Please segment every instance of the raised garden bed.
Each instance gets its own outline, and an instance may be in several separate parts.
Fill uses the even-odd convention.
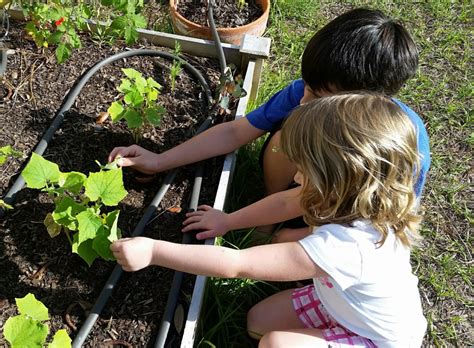
[[[6,319],[16,313],[14,298],[33,293],[51,310],[50,333],[66,327],[73,338],[84,321],[86,313],[99,294],[116,263],[96,260],[91,268],[75,254],[71,253],[70,246],[64,234],[51,240],[42,222],[46,214],[52,210],[52,200],[36,190],[24,189],[16,194],[14,210],[7,213],[0,222],[0,310],[0,328],[5,324]],[[189,74],[183,72],[174,91],[169,90],[169,61],[148,57],[133,57],[117,61],[103,68],[86,84],[47,148],[44,157],[57,163],[62,171],[97,171],[95,160],[105,163],[107,155],[113,147],[134,143],[131,133],[123,124],[96,123],[97,116],[107,108],[117,95],[116,88],[123,76],[121,68],[132,67],[157,80],[163,87],[159,101],[167,111],[160,126],[146,131],[141,141],[142,146],[157,152],[173,147],[190,136],[191,130],[207,116],[202,89]],[[25,154],[24,159],[11,159],[0,171],[0,197],[4,196],[60,107],[66,93],[83,73],[97,62],[125,49],[121,47],[100,46],[87,37],[83,38],[84,47],[78,51],[63,65],[58,65],[52,56],[35,48],[33,43],[25,39],[18,23],[12,22],[10,48],[16,52],[10,56],[8,69],[0,91],[0,113],[2,117],[2,131],[0,135],[0,146],[10,144]],[[97,347],[120,342],[138,346],[152,345],[165,305],[173,273],[169,270],[156,267],[123,276],[87,340],[84,346]],[[182,237],[180,230],[183,214],[189,203],[195,166],[188,166],[177,171],[177,175],[156,212],[157,218],[150,221],[145,230],[146,236],[180,242]],[[162,184],[166,173],[158,175],[151,183],[145,186],[136,182],[132,171],[124,171],[124,180],[128,195],[120,205],[119,226],[125,236],[130,235]],[[205,161],[203,183],[199,203],[212,205],[222,208],[234,158],[228,155],[223,167],[223,158]],[[263,54],[258,55],[256,46],[238,49],[227,45],[228,58],[246,69],[245,88],[254,96]],[[186,325],[184,345],[191,346],[202,299],[202,277],[199,286],[194,287],[194,277],[188,276],[180,295],[185,306],[190,306],[191,325]],[[196,40],[182,39],[177,36],[142,31],[141,36],[172,47],[175,40],[182,40],[183,51],[193,51],[193,55],[211,55],[212,43]],[[192,62],[206,77],[211,88],[215,88],[220,73],[217,60],[186,55],[186,59]],[[181,332],[176,332],[168,339],[172,346],[179,345]],[[239,118],[245,110],[248,97],[241,100],[237,112]],[[145,47],[171,51],[147,42]],[[7,343],[0,335],[0,345]]]

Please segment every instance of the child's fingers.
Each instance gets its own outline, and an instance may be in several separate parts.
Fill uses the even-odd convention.
[[[209,230],[201,232],[195,235],[198,240],[202,240],[216,237],[218,234],[213,230]]]
[[[188,217],[184,222],[183,220],[183,225],[188,225],[192,223],[200,222],[202,218],[201,216],[190,216],[192,217]]]
[[[205,213],[202,211],[201,211],[197,210],[199,211],[195,211],[187,213],[186,212],[186,217],[197,216],[201,216]]]
[[[181,232],[186,232],[199,229],[203,229],[205,227],[202,223],[198,222],[194,222],[189,224],[181,230],[183,231]]]
[[[207,205],[200,205],[199,207],[198,205],[198,210],[202,210],[207,211],[213,209],[211,206]]]
[[[215,237],[216,235],[212,230],[208,230],[208,231],[201,232],[195,235],[198,240],[202,240]]]

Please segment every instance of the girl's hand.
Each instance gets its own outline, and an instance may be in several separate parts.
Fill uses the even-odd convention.
[[[109,155],[108,160],[110,162],[114,161],[119,155],[120,157],[117,164],[122,167],[131,167],[145,174],[153,174],[159,172],[157,167],[158,163],[158,155],[141,147],[137,145],[133,145],[126,147],[115,147]]]
[[[229,230],[228,221],[228,215],[207,205],[200,205],[197,211],[186,214],[187,218],[183,223],[186,227],[182,228],[182,232],[186,232],[194,230],[205,230],[196,235],[196,238],[200,240],[224,235]]]
[[[150,265],[153,258],[153,254],[154,240],[143,237],[136,237],[134,238],[126,238],[118,240],[111,244],[111,249],[119,265],[122,266],[123,270],[128,272],[137,271]]]

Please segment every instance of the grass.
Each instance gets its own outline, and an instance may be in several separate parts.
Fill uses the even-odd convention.
[[[412,265],[418,277],[424,311],[429,323],[423,347],[468,347],[474,345],[474,336],[472,326],[472,239],[470,232],[474,220],[472,212],[472,172],[474,136],[472,125],[473,93],[472,74],[472,6],[469,1],[454,1],[441,0],[425,2],[361,1],[356,0],[339,2],[308,0],[273,0],[271,4],[271,17],[266,35],[272,39],[272,54],[264,69],[258,98],[251,108],[255,108],[294,79],[300,77],[300,59],[306,43],[315,32],[334,17],[354,7],[376,8],[393,17],[401,20],[413,36],[420,50],[420,65],[418,75],[410,80],[397,97],[416,110],[426,123],[430,138],[432,154],[432,164],[422,200],[425,215],[422,231],[424,238],[423,246],[412,253]],[[252,281],[212,279],[208,282],[206,310],[200,347],[227,347],[256,345],[245,333],[245,312],[257,301],[275,291],[275,285]],[[261,140],[240,151],[229,204],[227,210],[232,211],[261,198],[257,193],[262,186],[258,157]],[[243,248],[249,244],[249,231],[233,231],[221,243]]]

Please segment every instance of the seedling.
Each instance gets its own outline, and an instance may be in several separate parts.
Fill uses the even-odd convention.
[[[120,210],[115,210],[108,213],[103,213],[104,206],[111,207],[116,206],[128,194],[124,188],[121,168],[112,165],[102,167],[99,172],[91,173],[87,176],[79,172],[60,172],[58,165],[45,159],[34,152],[30,161],[23,171],[22,175],[28,188],[39,189],[53,197],[55,204],[55,209],[45,217],[44,222],[48,232],[52,238],[64,231],[72,247],[72,251],[80,256],[90,267],[97,256],[107,260],[115,260],[110,250],[110,244],[121,237],[121,232],[117,225]]]
[[[226,68],[223,75],[221,76],[220,83],[218,89],[218,93],[217,97],[219,109],[219,114],[231,114],[231,104],[236,100],[240,98],[245,97],[247,93],[242,87],[243,85],[243,81],[242,77],[238,74],[234,79],[234,72],[236,69],[235,65],[230,64]]]
[[[245,0],[237,0],[237,6],[239,10],[242,10],[247,4]]]
[[[161,122],[162,117],[166,111],[164,107],[156,104],[162,86],[150,77],[145,79],[140,72],[130,68],[122,70],[127,77],[121,80],[121,85],[116,89],[123,94],[120,100],[112,103],[108,110],[113,123],[125,118],[128,127],[132,130],[135,140],[138,141],[141,136],[143,127],[147,125],[158,126]]]
[[[16,298],[15,300],[20,314],[9,318],[6,322],[3,328],[3,333],[5,338],[10,344],[12,348],[37,347],[42,347],[46,344],[46,339],[49,333],[49,327],[45,322],[49,320],[48,308],[41,302],[37,300],[33,294],[29,293],[24,298]],[[51,343],[48,344],[48,348],[67,348],[71,347],[71,339],[65,329],[60,329],[55,334]]]
[[[23,157],[23,153],[14,149],[11,145],[5,145],[7,146],[0,147],[0,166],[4,164],[7,160],[7,159],[12,157],[21,158]],[[3,210],[12,209],[14,208],[10,205],[6,203],[1,199],[0,200],[0,209],[5,209]]]
[[[181,60],[177,59],[174,59],[170,69],[171,90],[173,92],[174,92],[176,79],[180,75],[182,71]],[[174,53],[178,58],[181,53],[181,46],[179,42],[175,40],[175,46]]]
[[[23,157],[23,153],[14,149],[11,145],[5,145],[7,146],[0,147],[0,166],[4,164],[7,160],[9,158],[15,157],[16,158],[21,158]]]

